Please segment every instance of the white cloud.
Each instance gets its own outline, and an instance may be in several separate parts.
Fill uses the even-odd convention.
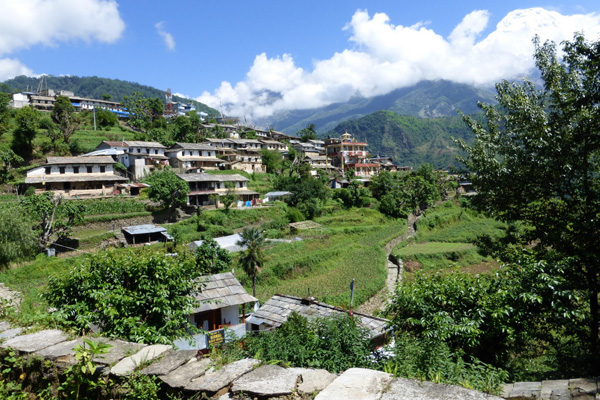
[[[350,32],[351,48],[334,54],[328,59],[315,61],[311,72],[297,67],[291,55],[269,58],[265,53],[257,55],[244,80],[234,84],[224,81],[213,93],[205,92],[196,99],[218,109],[223,108],[227,114],[253,119],[270,116],[275,111],[318,107],[347,100],[356,94],[368,97],[388,93],[393,90],[414,84],[421,80],[444,79],[476,85],[489,85],[501,80],[527,75],[534,69],[532,37],[536,34],[543,40],[562,41],[573,37],[574,32],[583,32],[589,38],[596,38],[600,33],[600,14],[561,15],[557,12],[539,8],[510,11],[488,36],[481,37],[488,24],[491,15],[485,10],[477,10],[467,14],[446,39],[431,29],[428,22],[417,22],[411,26],[393,25],[386,14],[378,13],[370,16],[367,11],[357,10],[344,29]]]
[[[26,49],[34,45],[56,46],[58,43],[79,40],[87,42],[96,41],[107,43],[113,43],[120,38],[125,28],[125,24],[120,16],[117,3],[113,0],[0,0],[0,56],[5,56],[21,49]],[[30,70],[15,60],[7,59],[0,60],[3,66],[0,70],[0,81],[14,76],[15,72],[31,74]]]
[[[17,60],[8,58],[3,58],[5,59],[0,59],[0,81],[2,81],[13,78],[17,76],[23,75],[32,76],[34,72]]]
[[[156,28],[158,34],[163,38],[166,48],[170,51],[174,51],[175,49],[175,44],[176,46],[175,40],[172,34],[168,33],[164,28],[165,24],[164,21],[162,21],[155,24],[155,28]]]

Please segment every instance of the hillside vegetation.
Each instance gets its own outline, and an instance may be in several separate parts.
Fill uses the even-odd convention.
[[[384,155],[392,157],[396,164],[416,167],[427,162],[437,168],[449,168],[458,165],[455,158],[459,153],[458,147],[453,143],[453,138],[465,140],[469,144],[475,137],[459,116],[436,118],[423,118],[400,115],[390,111],[378,111],[361,118],[343,122],[326,134],[335,137],[346,132],[354,134],[357,140],[365,141],[369,144],[368,149],[372,155]]]
[[[45,77],[47,82],[47,87],[56,91],[61,90],[71,91],[77,96],[101,99],[103,94],[111,94],[111,101],[121,102],[125,96],[129,96],[136,92],[140,92],[145,98],[158,98],[163,100],[165,95],[165,91],[145,85],[134,82],[125,81],[117,79],[102,78],[94,76],[90,77],[66,76],[53,76],[49,75]],[[23,76],[19,76],[3,82],[6,90],[6,85],[14,90],[21,91],[35,91],[39,85],[40,79],[38,78]],[[197,109],[210,115],[219,115],[218,111],[194,100],[173,96],[173,101],[183,101],[187,103],[193,103]]]
[[[422,81],[412,86],[395,90],[387,94],[370,98],[354,97],[346,102],[333,104],[323,107],[305,110],[289,110],[278,113],[262,121],[256,121],[261,124],[270,126],[280,131],[290,134],[294,134],[309,124],[314,124],[318,133],[330,131],[342,122],[362,117],[381,110],[391,111],[402,115],[425,118],[434,118],[456,116],[458,109],[466,114],[472,114],[478,111],[477,102],[482,102],[494,104],[496,100],[491,92],[471,86],[443,80],[436,81]]]

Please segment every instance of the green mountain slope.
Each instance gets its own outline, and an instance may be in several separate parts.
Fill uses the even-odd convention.
[[[474,138],[472,133],[459,116],[451,117],[429,118],[399,115],[390,111],[379,111],[357,119],[342,122],[332,130],[326,133],[325,136],[337,137],[345,132],[353,133],[358,140],[369,142],[368,150],[373,156],[380,155],[391,156],[398,165],[408,165],[416,167],[425,162],[432,164],[436,168],[450,168],[458,165],[454,157],[460,153],[452,138],[463,139],[470,143]]]
[[[103,94],[110,94],[113,101],[122,101],[124,96],[128,96],[135,92],[140,92],[145,98],[158,98],[164,101],[165,95],[165,91],[137,83],[114,79],[96,77],[60,76],[46,76],[47,87],[56,91],[61,90],[71,91],[77,96],[100,99]],[[31,77],[21,76],[2,82],[17,91],[35,91],[39,85],[40,79]],[[174,101],[182,101],[186,103],[194,103],[198,111],[202,111],[210,115],[219,115],[218,111],[202,103],[193,100],[181,98],[177,96],[173,96]]]
[[[294,134],[310,123],[315,124],[317,132],[325,132],[333,129],[341,122],[362,117],[380,110],[388,110],[399,114],[417,117],[432,118],[456,116],[459,109],[466,114],[478,112],[477,101],[494,104],[495,100],[493,93],[464,84],[453,83],[449,81],[440,80],[438,81],[423,81],[413,86],[395,90],[385,95],[369,98],[355,97],[344,103],[337,103],[325,107],[306,110],[297,110],[282,112],[275,115],[267,121],[260,121],[263,125],[267,125],[277,130],[290,134]]]

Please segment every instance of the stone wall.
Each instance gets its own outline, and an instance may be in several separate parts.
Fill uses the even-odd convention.
[[[249,398],[272,399],[313,398],[317,400],[368,400],[422,399],[445,400],[502,400],[497,397],[461,387],[402,379],[380,371],[354,368],[337,375],[324,370],[300,368],[286,368],[276,365],[261,365],[260,361],[252,359],[242,359],[224,366],[217,370],[213,370],[210,358],[196,358],[196,350],[176,350],[168,345],[146,345],[102,338],[89,338],[113,345],[109,353],[96,356],[94,360],[98,365],[100,372],[118,377],[126,376],[136,371],[142,374],[155,376],[170,388],[190,394],[202,393],[207,397],[221,400],[237,398]],[[83,343],[83,338],[71,339],[61,330],[45,330],[29,334],[22,334],[22,328],[12,328],[7,322],[0,322],[0,339],[4,340],[0,347],[13,349],[19,356],[35,356],[43,358],[63,367],[75,364],[74,347]]]

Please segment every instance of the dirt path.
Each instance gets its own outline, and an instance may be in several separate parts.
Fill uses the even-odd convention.
[[[391,299],[391,295],[394,291],[397,284],[400,284],[402,278],[403,268],[402,261],[397,265],[391,256],[392,250],[400,243],[414,236],[417,217],[411,214],[407,220],[407,232],[392,240],[386,244],[384,248],[387,258],[387,273],[386,286],[378,293],[372,297],[366,302],[356,308],[356,312],[372,315],[379,310],[384,310],[388,303]]]

